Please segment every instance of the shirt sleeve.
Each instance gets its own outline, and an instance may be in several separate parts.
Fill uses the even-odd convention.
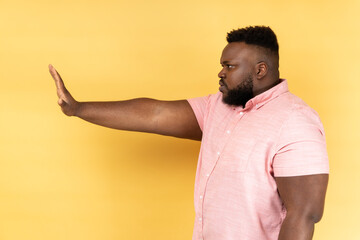
[[[211,95],[209,95],[207,96],[194,98],[188,99],[187,100],[192,108],[193,111],[195,115],[199,125],[202,131],[203,131],[203,128],[207,110],[208,109],[209,101]]]
[[[329,165],[324,132],[323,127],[316,113],[311,113],[307,110],[302,110],[298,111],[294,111],[288,120],[284,124],[279,137],[273,162],[274,177],[298,176],[302,175],[323,174],[329,174]]]

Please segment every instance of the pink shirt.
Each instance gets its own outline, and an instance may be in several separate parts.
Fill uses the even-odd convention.
[[[300,99],[289,92],[286,80],[282,80],[280,84],[253,98],[246,104],[245,108],[228,106],[222,102],[222,92],[203,97],[188,99],[196,117],[203,134],[196,175],[194,199],[196,216],[194,225],[193,240],[276,240],[282,223],[287,213],[279,196],[274,177],[329,173],[329,168],[323,127],[316,112],[308,106]]]

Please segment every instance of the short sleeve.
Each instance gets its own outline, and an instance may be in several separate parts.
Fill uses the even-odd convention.
[[[203,131],[204,121],[208,107],[209,101],[211,95],[206,96],[188,99],[187,100],[192,108],[193,111],[195,115],[199,125],[202,131]]]
[[[302,175],[323,174],[329,174],[329,165],[324,132],[323,127],[316,113],[311,111],[308,109],[302,109],[298,111],[293,111],[289,119],[284,123],[279,137],[273,162],[274,177],[298,176]]]

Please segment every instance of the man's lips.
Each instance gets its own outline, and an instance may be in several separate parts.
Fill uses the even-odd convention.
[[[227,87],[223,80],[221,80],[223,79],[219,80],[219,86],[220,84],[219,91],[222,92],[227,89]]]
[[[222,78],[219,80],[219,85],[222,86],[228,87],[227,86],[227,85]]]
[[[224,91],[225,90],[226,90],[225,86],[223,85],[219,87],[219,91],[223,93]]]

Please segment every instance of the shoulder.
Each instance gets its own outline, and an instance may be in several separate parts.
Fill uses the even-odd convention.
[[[312,126],[317,127],[323,132],[323,127],[319,116],[317,112],[300,98],[291,93],[289,93],[287,97],[289,101],[290,104],[289,109],[289,115],[287,121],[288,125],[289,124],[312,125]]]
[[[207,96],[198,97],[187,99],[192,108],[197,108],[197,106],[199,106],[204,110],[209,110],[214,108],[215,107],[226,105],[222,102],[222,93],[220,92],[218,92],[214,94],[205,95]]]
[[[284,119],[280,131],[280,136],[279,143],[284,139],[288,141],[297,141],[300,139],[307,139],[313,141],[325,142],[325,134],[323,126],[319,116],[317,112],[307,104],[300,98],[291,93],[287,93],[282,101],[285,114]]]

